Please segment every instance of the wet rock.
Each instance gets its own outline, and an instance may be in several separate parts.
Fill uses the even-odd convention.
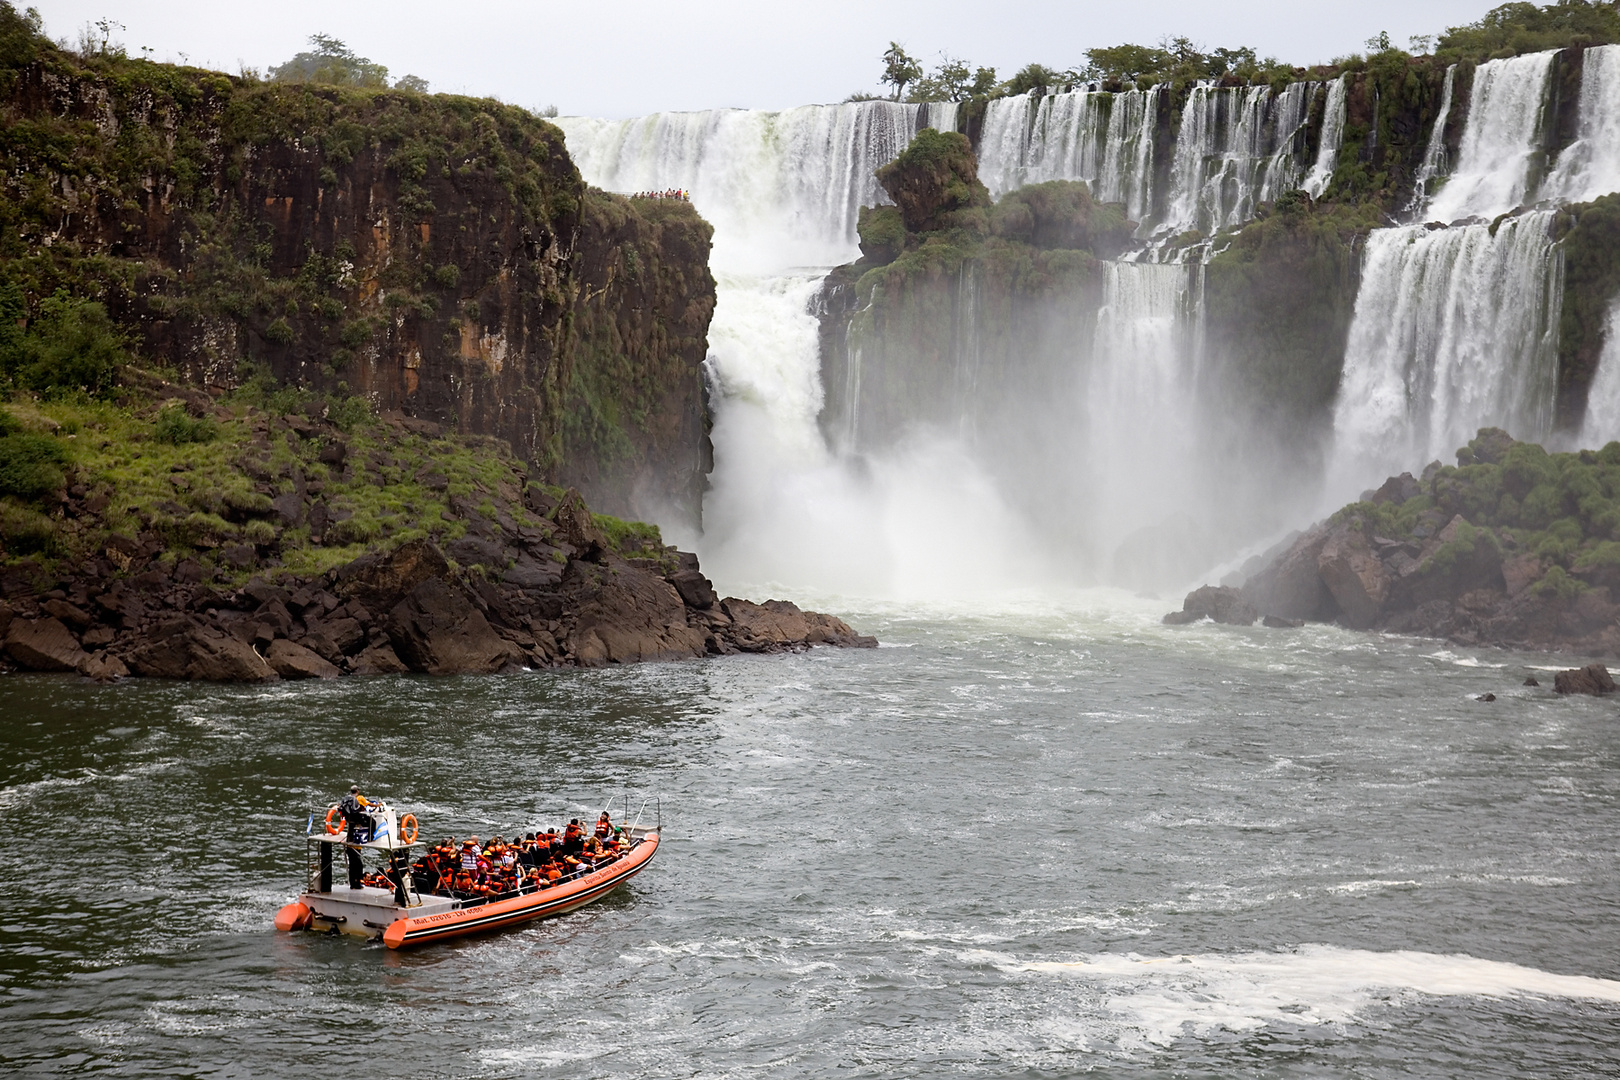
[[[369,646],[358,654],[351,663],[351,673],[357,675],[377,675],[405,673],[410,670],[405,663],[401,661],[390,644],[384,641]]]
[[[1264,626],[1272,628],[1298,628],[1304,626],[1304,619],[1286,618],[1274,615],[1266,615],[1262,621]]]
[[[1522,685],[1528,687],[1538,687],[1541,685],[1537,679],[1532,676],[1527,676]]]
[[[63,599],[50,599],[41,604],[41,610],[77,631],[81,631],[90,626],[92,621],[91,617],[79,607]]]
[[[571,562],[564,578],[564,587],[577,613],[566,647],[581,666],[699,657],[707,653],[705,633],[688,625],[685,605],[675,587],[659,577],[616,560],[611,568]]]
[[[389,612],[385,627],[397,656],[413,670],[434,674],[451,674],[500,671],[522,663],[522,650],[498,636],[485,618],[462,591],[435,577],[422,581]]]
[[[417,540],[406,543],[391,551],[367,554],[338,570],[335,588],[344,599],[357,599],[373,612],[389,611],[426,580],[447,576],[449,568],[445,557],[430,540]]]
[[[303,644],[334,663],[340,662],[345,655],[352,653],[362,647],[366,640],[365,628],[358,620],[343,616],[311,621],[306,618],[307,631],[302,640]]]
[[[1274,562],[1251,577],[1242,590],[1246,600],[1260,612],[1285,618],[1320,619],[1332,617],[1335,601],[1321,578],[1318,565],[1320,553],[1327,540],[1327,530],[1319,527],[1302,535]]]
[[[686,605],[703,611],[712,607],[720,601],[711,582],[697,568],[684,568],[669,576],[667,580],[673,585]]]
[[[1375,624],[1388,594],[1390,580],[1388,572],[1371,547],[1364,533],[1356,529],[1343,527],[1333,531],[1325,540],[1317,560],[1318,574],[1339,608],[1342,621],[1351,628],[1366,629]]]
[[[111,644],[116,639],[116,632],[113,628],[103,625],[96,625],[87,630],[81,637],[81,644],[87,650],[97,650]]]
[[[95,681],[105,683],[128,677],[130,673],[128,667],[117,657],[103,651],[86,657],[80,664],[77,670],[82,675]]]
[[[509,561],[505,551],[493,541],[475,536],[467,535],[449,543],[445,549],[445,555],[464,567],[478,565],[497,569],[506,567]]]
[[[132,671],[141,676],[206,681],[235,682],[259,682],[275,680],[277,674],[250,645],[220,628],[205,624],[192,615],[163,621],[150,632],[147,639],[129,655],[128,662]]]
[[[1201,611],[1182,610],[1168,613],[1162,617],[1161,622],[1167,625],[1187,625],[1201,621],[1207,617],[1206,613]]]
[[[336,678],[340,673],[337,667],[310,649],[285,639],[277,639],[271,643],[265,655],[266,661],[282,679]]]
[[[1399,504],[1421,495],[1423,491],[1421,484],[1408,473],[1403,473],[1398,476],[1388,478],[1381,487],[1367,496],[1364,501],[1382,504],[1386,503]]]
[[[551,589],[558,585],[562,577],[563,565],[549,559],[537,559],[526,554],[516,561],[501,577],[502,582],[519,588],[535,590]]]
[[[553,522],[561,539],[575,549],[579,557],[591,561],[599,560],[608,548],[606,539],[596,525],[583,498],[576,489],[569,488],[558,503],[553,513]]]
[[[1259,616],[1258,611],[1244,597],[1238,589],[1224,586],[1204,586],[1188,594],[1184,600],[1183,612],[1208,615],[1214,622],[1231,625],[1252,625]]]
[[[227,564],[235,569],[242,570],[250,569],[257,564],[257,553],[253,545],[230,545],[221,549],[220,554]]]
[[[1541,577],[1544,571],[1540,558],[1533,554],[1522,554],[1503,562],[1501,570],[1508,597],[1516,597]]]
[[[858,635],[841,620],[831,616],[802,610],[790,602],[770,600],[760,605],[735,598],[727,598],[720,603],[732,623],[727,637],[742,651],[769,652],[813,644],[826,644],[850,647],[876,647],[876,638]]]
[[[1495,702],[1497,699],[1495,693],[1486,693],[1475,698],[1476,701],[1485,702]]]
[[[79,642],[59,619],[52,617],[41,619],[13,619],[5,639],[5,650],[12,659],[25,668],[36,671],[74,671],[88,658]]]
[[[296,492],[287,492],[273,498],[271,502],[272,508],[281,525],[288,528],[295,527],[303,522],[305,515],[305,500]]]
[[[1559,672],[1555,675],[1554,686],[1555,692],[1559,694],[1582,694],[1598,696],[1615,691],[1616,686],[1605,666],[1601,664],[1593,664],[1582,668],[1571,669]]]

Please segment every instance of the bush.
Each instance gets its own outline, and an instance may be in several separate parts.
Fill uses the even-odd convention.
[[[641,522],[629,521],[608,515],[592,513],[592,520],[614,550],[627,556],[646,551],[654,555],[661,554],[663,544],[660,529],[655,525]]]
[[[114,385],[120,367],[128,360],[125,337],[115,326],[100,303],[73,297],[63,289],[40,303],[38,317],[30,321],[25,332],[17,333],[16,318],[22,307],[19,292],[13,285],[0,300],[0,313],[12,331],[0,339],[0,373],[15,385],[50,397],[79,392],[97,397],[105,396]]]
[[[172,406],[161,409],[154,425],[154,436],[158,441],[174,445],[211,442],[217,437],[218,428],[212,420],[205,418],[192,418],[181,407]]]
[[[70,460],[66,447],[53,437],[23,432],[9,416],[0,412],[0,495],[9,495],[29,501],[45,498],[62,489],[66,481],[64,468]]]

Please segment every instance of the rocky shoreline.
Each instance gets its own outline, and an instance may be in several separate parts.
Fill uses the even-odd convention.
[[[1298,626],[1308,621],[1444,639],[1461,645],[1572,653],[1598,658],[1620,656],[1620,546],[1611,537],[1620,517],[1614,505],[1620,473],[1620,444],[1572,454],[1550,454],[1537,445],[1515,441],[1500,429],[1483,429],[1459,454],[1456,468],[1433,463],[1417,478],[1404,473],[1247,565],[1237,579],[1195,589],[1164,622],[1182,625],[1206,618],[1235,625]]]
[[[876,639],[855,634],[842,620],[771,599],[762,604],[716,595],[693,555],[669,548],[662,559],[626,559],[610,552],[600,537],[564,512],[560,534],[514,538],[516,572],[495,581],[455,570],[432,541],[410,541],[389,552],[372,553],[319,577],[253,578],[243,587],[224,591],[196,580],[198,564],[154,565],[126,574],[117,564],[155,557],[149,546],[112,545],[78,572],[41,590],[30,574],[13,569],[1,579],[0,626],[7,668],[76,673],[103,681],[132,676],[209,681],[246,682],[412,672],[435,674],[481,673],[802,650],[816,644],[871,647]],[[559,564],[548,553],[568,549],[574,552]]]

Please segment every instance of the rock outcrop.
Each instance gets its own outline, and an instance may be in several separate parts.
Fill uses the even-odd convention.
[[[1615,692],[1617,687],[1606,667],[1601,664],[1592,664],[1585,667],[1558,672],[1555,676],[1554,690],[1559,694],[1580,694],[1599,696]]]

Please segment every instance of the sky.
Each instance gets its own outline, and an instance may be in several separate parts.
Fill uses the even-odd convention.
[[[131,53],[237,73],[243,66],[265,70],[301,50],[312,33],[329,34],[398,75],[413,74],[428,79],[433,90],[487,96],[534,109],[554,105],[566,114],[620,118],[658,111],[734,107],[771,109],[841,100],[856,91],[879,92],[880,55],[894,39],[931,68],[943,54],[997,69],[1003,78],[1031,61],[1058,68],[1082,65],[1087,48],[1128,42],[1152,45],[1164,36],[1185,35],[1206,48],[1247,46],[1287,62],[1310,65],[1362,50],[1366,39],[1386,30],[1394,43],[1477,19],[1498,0],[1225,0],[1008,1],[967,3],[960,0],[827,0],[791,5],[765,0],[617,0],[595,4],[546,0],[279,0],[272,4],[218,0],[34,0],[50,36],[76,42],[81,27],[104,18],[123,26],[113,32]]]

